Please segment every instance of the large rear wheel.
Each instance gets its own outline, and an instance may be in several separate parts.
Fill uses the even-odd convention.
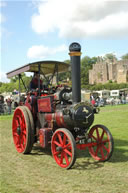
[[[34,134],[35,136],[34,128],[34,124],[33,117],[31,112],[27,106],[24,106],[25,110],[26,110],[29,117],[30,124],[31,130],[30,135],[31,133],[30,140],[30,145],[31,143],[30,147],[30,151],[31,151],[34,143]]]
[[[110,132],[107,127],[106,127],[103,125],[96,125],[92,127],[89,132],[89,138],[91,138],[92,146],[89,146],[89,152],[94,159],[100,161],[105,161],[109,160],[112,155],[114,146],[114,143],[113,138]]]
[[[52,154],[56,162],[60,167],[68,169],[72,167],[74,165],[76,158],[76,144],[73,135],[72,136],[71,132],[64,128],[60,129],[57,129],[53,135],[51,145]]]
[[[31,152],[32,146],[33,145],[31,135],[32,137],[32,133],[30,119],[26,109],[26,107],[22,106],[20,106],[16,108],[14,112],[12,125],[12,129],[13,139],[16,149],[19,153],[23,153],[26,154]]]

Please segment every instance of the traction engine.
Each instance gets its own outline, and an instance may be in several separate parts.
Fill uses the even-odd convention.
[[[49,93],[37,93],[37,91],[30,91],[27,96],[27,98],[24,105],[17,107],[14,112],[12,125],[13,137],[14,142],[17,152],[25,154],[30,153],[34,144],[39,143],[42,148],[46,148],[51,146],[51,150],[53,157],[58,165],[63,168],[69,169],[73,166],[76,160],[76,149],[85,149],[88,147],[90,155],[97,161],[107,161],[112,155],[114,142],[111,134],[107,127],[103,125],[95,125],[91,127],[94,121],[94,114],[97,113],[97,109],[92,106],[89,102],[81,102],[81,89],[80,66],[81,46],[77,43],[72,43],[69,48],[69,53],[71,60],[72,84],[72,89],[68,87],[58,87]],[[70,97],[72,92],[72,98]]]

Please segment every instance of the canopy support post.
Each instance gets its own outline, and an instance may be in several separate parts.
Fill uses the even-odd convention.
[[[21,92],[21,87],[20,82],[21,74],[18,75],[19,83],[19,98],[20,100]]]
[[[40,62],[38,65],[38,74],[39,72],[38,81],[38,87],[39,91],[38,89],[39,97],[41,92],[40,89]]]

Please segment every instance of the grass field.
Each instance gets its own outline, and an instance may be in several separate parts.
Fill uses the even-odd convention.
[[[87,149],[84,151],[77,151],[77,159],[74,166],[69,170],[65,170],[61,168],[57,165],[52,157],[50,150],[45,150],[45,151],[38,147],[34,147],[30,155],[23,155],[16,152],[13,142],[11,130],[11,122],[12,116],[0,116],[0,131],[1,135],[0,142],[0,149],[1,157],[0,155],[1,173],[1,193],[128,193],[128,105],[120,105],[118,106],[110,106],[102,107],[100,113],[95,116],[95,120],[94,124],[103,124],[107,126],[111,132],[113,136],[114,140],[114,150],[113,155],[109,161],[104,163],[94,161],[89,154]]]

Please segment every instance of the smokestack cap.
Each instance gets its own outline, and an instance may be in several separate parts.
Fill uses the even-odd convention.
[[[81,51],[81,47],[79,43],[75,42],[74,42],[70,44],[69,49],[70,52],[80,52]]]

